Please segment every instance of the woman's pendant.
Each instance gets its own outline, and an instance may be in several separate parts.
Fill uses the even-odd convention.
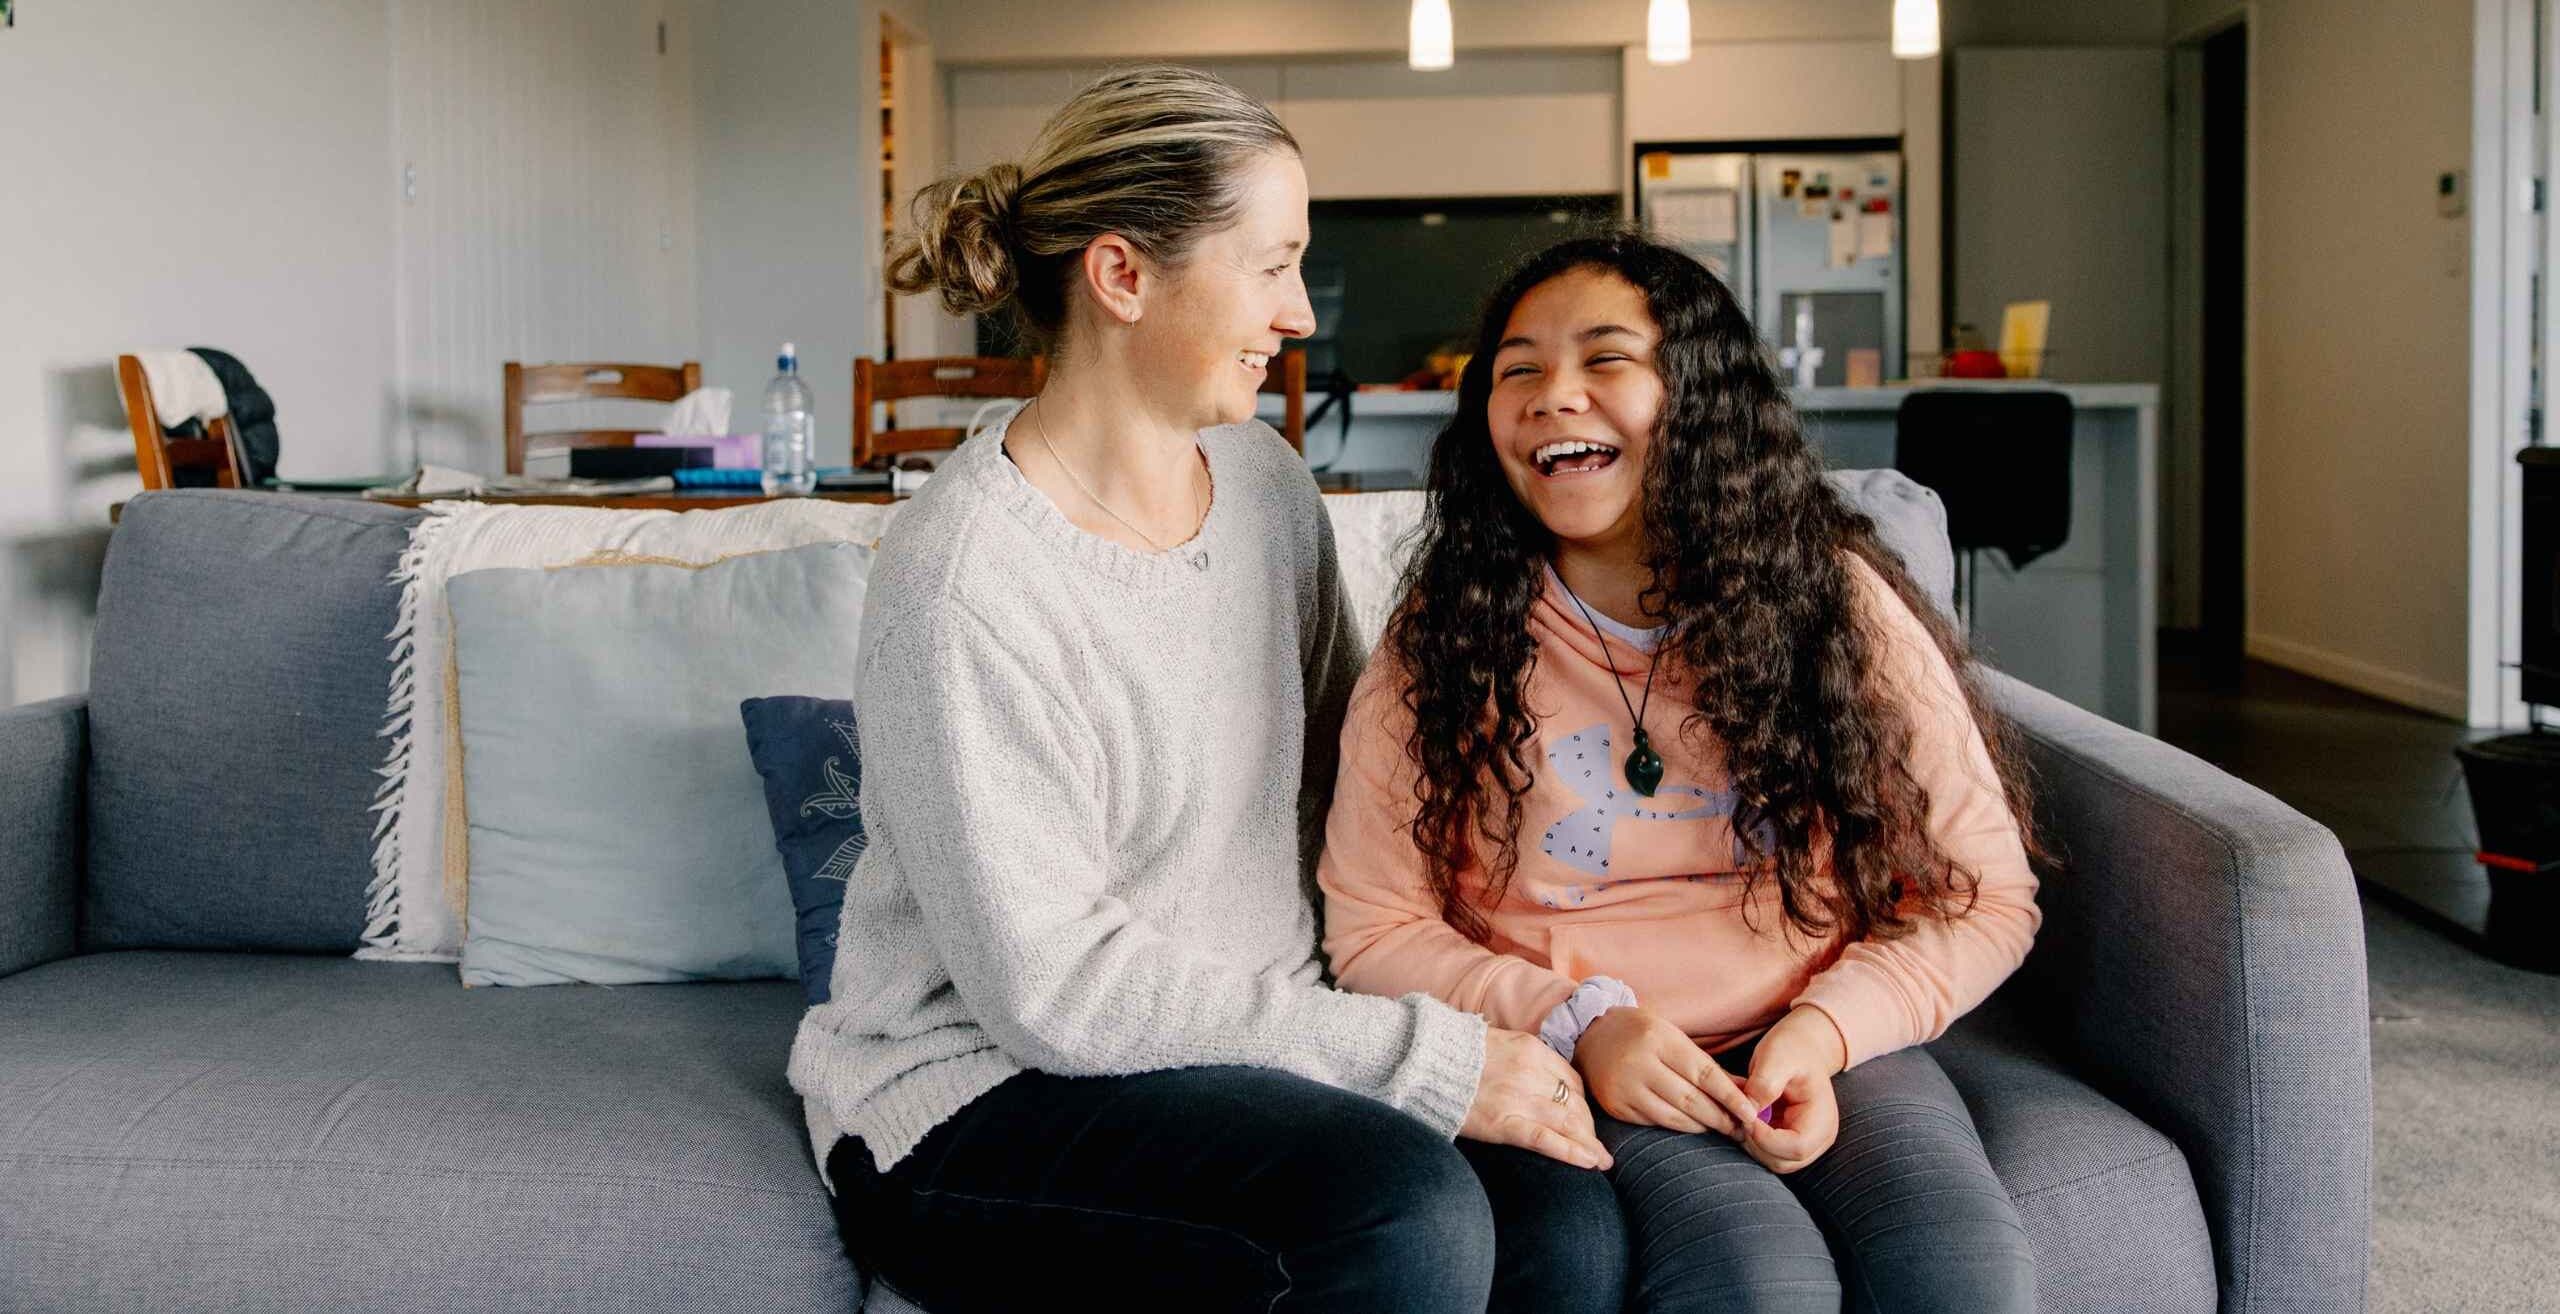
[[[1632,750],[1624,762],[1624,769],[1629,785],[1638,795],[1652,797],[1664,776],[1664,764],[1662,758],[1651,746],[1645,730],[1640,727],[1635,730]]]

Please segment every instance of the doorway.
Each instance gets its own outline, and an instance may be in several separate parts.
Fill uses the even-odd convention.
[[[2217,682],[2236,681],[2244,665],[2246,632],[2245,505],[2245,340],[2248,39],[2246,23],[2229,26],[2202,41],[2201,318],[2199,341],[2200,426],[2198,441],[2200,483],[2199,626],[2206,671]]]
[[[2246,630],[2246,201],[2248,138],[2248,28],[2237,14],[2230,23],[2196,33],[2172,47],[2170,69],[2170,306],[2168,379],[2162,460],[2162,616],[2164,656],[2185,659],[2214,687],[2231,688],[2243,674]]]

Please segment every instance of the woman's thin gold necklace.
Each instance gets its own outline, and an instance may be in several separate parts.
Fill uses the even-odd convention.
[[[1059,456],[1046,430],[1044,415],[1034,415],[1036,430],[1045,450],[1055,464],[1066,474],[1082,495],[1117,522],[1139,537],[1158,553],[1169,551],[1168,547],[1122,516],[1088,487],[1072,467]],[[1193,480],[1194,525],[1202,518],[1196,476]]]

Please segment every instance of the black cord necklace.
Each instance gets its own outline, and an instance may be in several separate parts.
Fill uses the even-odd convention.
[[[1633,746],[1623,765],[1629,786],[1640,796],[1653,797],[1664,775],[1664,761],[1650,744],[1643,718],[1643,710],[1649,710],[1650,693],[1663,645],[1658,642],[1652,650],[1645,681],[1642,710],[1629,698],[1614,663],[1609,664],[1609,670],[1634,723]],[[1567,584],[1564,590],[1583,614],[1606,651],[1606,637],[1588,607]]]

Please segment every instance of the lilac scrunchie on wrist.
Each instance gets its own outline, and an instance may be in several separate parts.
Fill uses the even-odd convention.
[[[1630,987],[1615,978],[1594,975],[1583,981],[1568,998],[1553,1008],[1541,1023],[1538,1032],[1539,1038],[1569,1062],[1573,1060],[1580,1038],[1595,1021],[1613,1007],[1638,1007],[1638,1000]]]

